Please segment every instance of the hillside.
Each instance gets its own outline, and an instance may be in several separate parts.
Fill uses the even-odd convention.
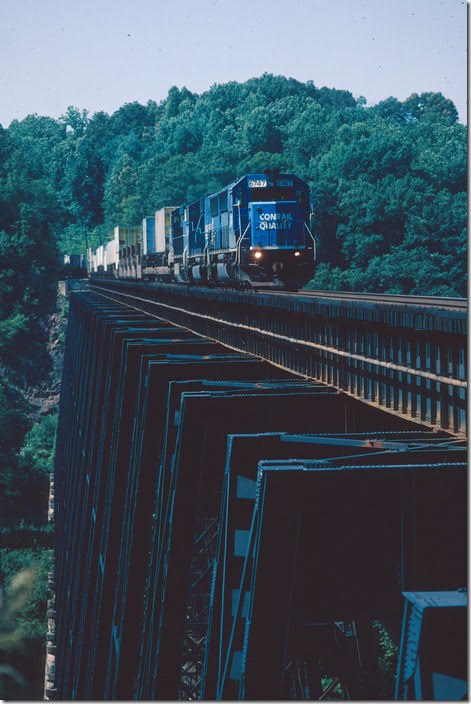
[[[138,223],[161,206],[182,204],[215,190],[247,172],[272,168],[294,173],[308,182],[312,193],[320,260],[311,288],[459,296],[466,296],[467,194],[467,129],[458,120],[454,104],[439,93],[414,94],[402,102],[392,97],[370,108],[347,91],[322,88],[279,76],[265,75],[242,83],[215,85],[200,95],[173,86],[163,102],[128,103],[111,115],[101,112],[91,115],[73,106],[59,119],[31,115],[0,130],[0,428],[0,533],[3,542],[0,554],[0,579],[8,588],[15,570],[36,560],[44,573],[47,558],[40,543],[34,559],[24,546],[10,544],[20,523],[30,525],[32,534],[44,524],[48,474],[52,465],[55,426],[54,403],[59,374],[55,339],[50,340],[50,317],[56,309],[56,282],[61,273],[58,254],[84,251],[107,240],[114,225]],[[44,602],[35,602],[33,645],[40,644]],[[19,556],[12,552],[13,546],[24,550]],[[56,339],[62,337],[56,321]]]
[[[321,262],[312,286],[411,294],[466,295],[466,127],[458,122],[454,104],[438,93],[414,94],[402,102],[392,97],[370,108],[346,91],[323,88],[278,76],[266,75],[246,82],[216,85],[201,95],[173,87],[163,102],[128,103],[111,115],[101,112],[91,115],[72,106],[60,120],[32,115],[0,132],[1,183],[0,248],[0,259],[7,269],[2,275],[2,286],[12,290],[11,301],[24,282],[8,276],[9,262],[21,252],[21,267],[27,273],[32,250],[37,263],[33,287],[38,300],[44,287],[42,274],[56,245],[62,252],[85,251],[86,242],[95,246],[106,240],[115,224],[134,224],[163,205],[184,203],[218,188],[248,171],[274,167],[295,173],[308,182],[312,190]],[[26,308],[34,302],[26,286]]]

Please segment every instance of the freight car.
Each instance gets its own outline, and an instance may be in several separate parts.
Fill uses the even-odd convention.
[[[115,228],[114,239],[96,250],[88,252],[90,274],[117,278],[183,282],[195,284],[224,285],[252,288],[298,288],[312,278],[316,256],[316,242],[311,230],[312,211],[309,187],[295,175],[268,172],[247,174],[220,190],[186,205],[162,208],[152,217],[145,217],[141,226]]]

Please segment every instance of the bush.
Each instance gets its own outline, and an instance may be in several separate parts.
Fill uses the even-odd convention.
[[[0,607],[0,698],[19,699],[43,699],[45,645],[47,626],[47,573],[52,567],[52,549],[32,549],[20,550],[0,549],[0,582],[3,594]]]

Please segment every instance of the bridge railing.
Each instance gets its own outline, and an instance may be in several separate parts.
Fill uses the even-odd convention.
[[[243,351],[258,355],[279,366],[307,378],[327,383],[365,402],[406,418],[462,436],[466,435],[467,383],[466,359],[467,327],[467,311],[435,306],[429,303],[424,306],[390,302],[323,298],[214,290],[168,285],[143,286],[131,283],[101,283],[97,286],[112,292],[121,301],[150,312]]]

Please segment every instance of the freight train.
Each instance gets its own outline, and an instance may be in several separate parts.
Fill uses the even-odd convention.
[[[128,280],[163,281],[210,285],[224,285],[245,288],[275,288],[296,289],[305,284],[313,275],[316,256],[316,240],[312,233],[312,208],[309,186],[295,175],[268,172],[247,174],[220,190],[186,205],[174,207],[163,207],[151,217],[145,217],[139,226],[116,226],[113,239],[94,250],[87,250],[89,275]]]

